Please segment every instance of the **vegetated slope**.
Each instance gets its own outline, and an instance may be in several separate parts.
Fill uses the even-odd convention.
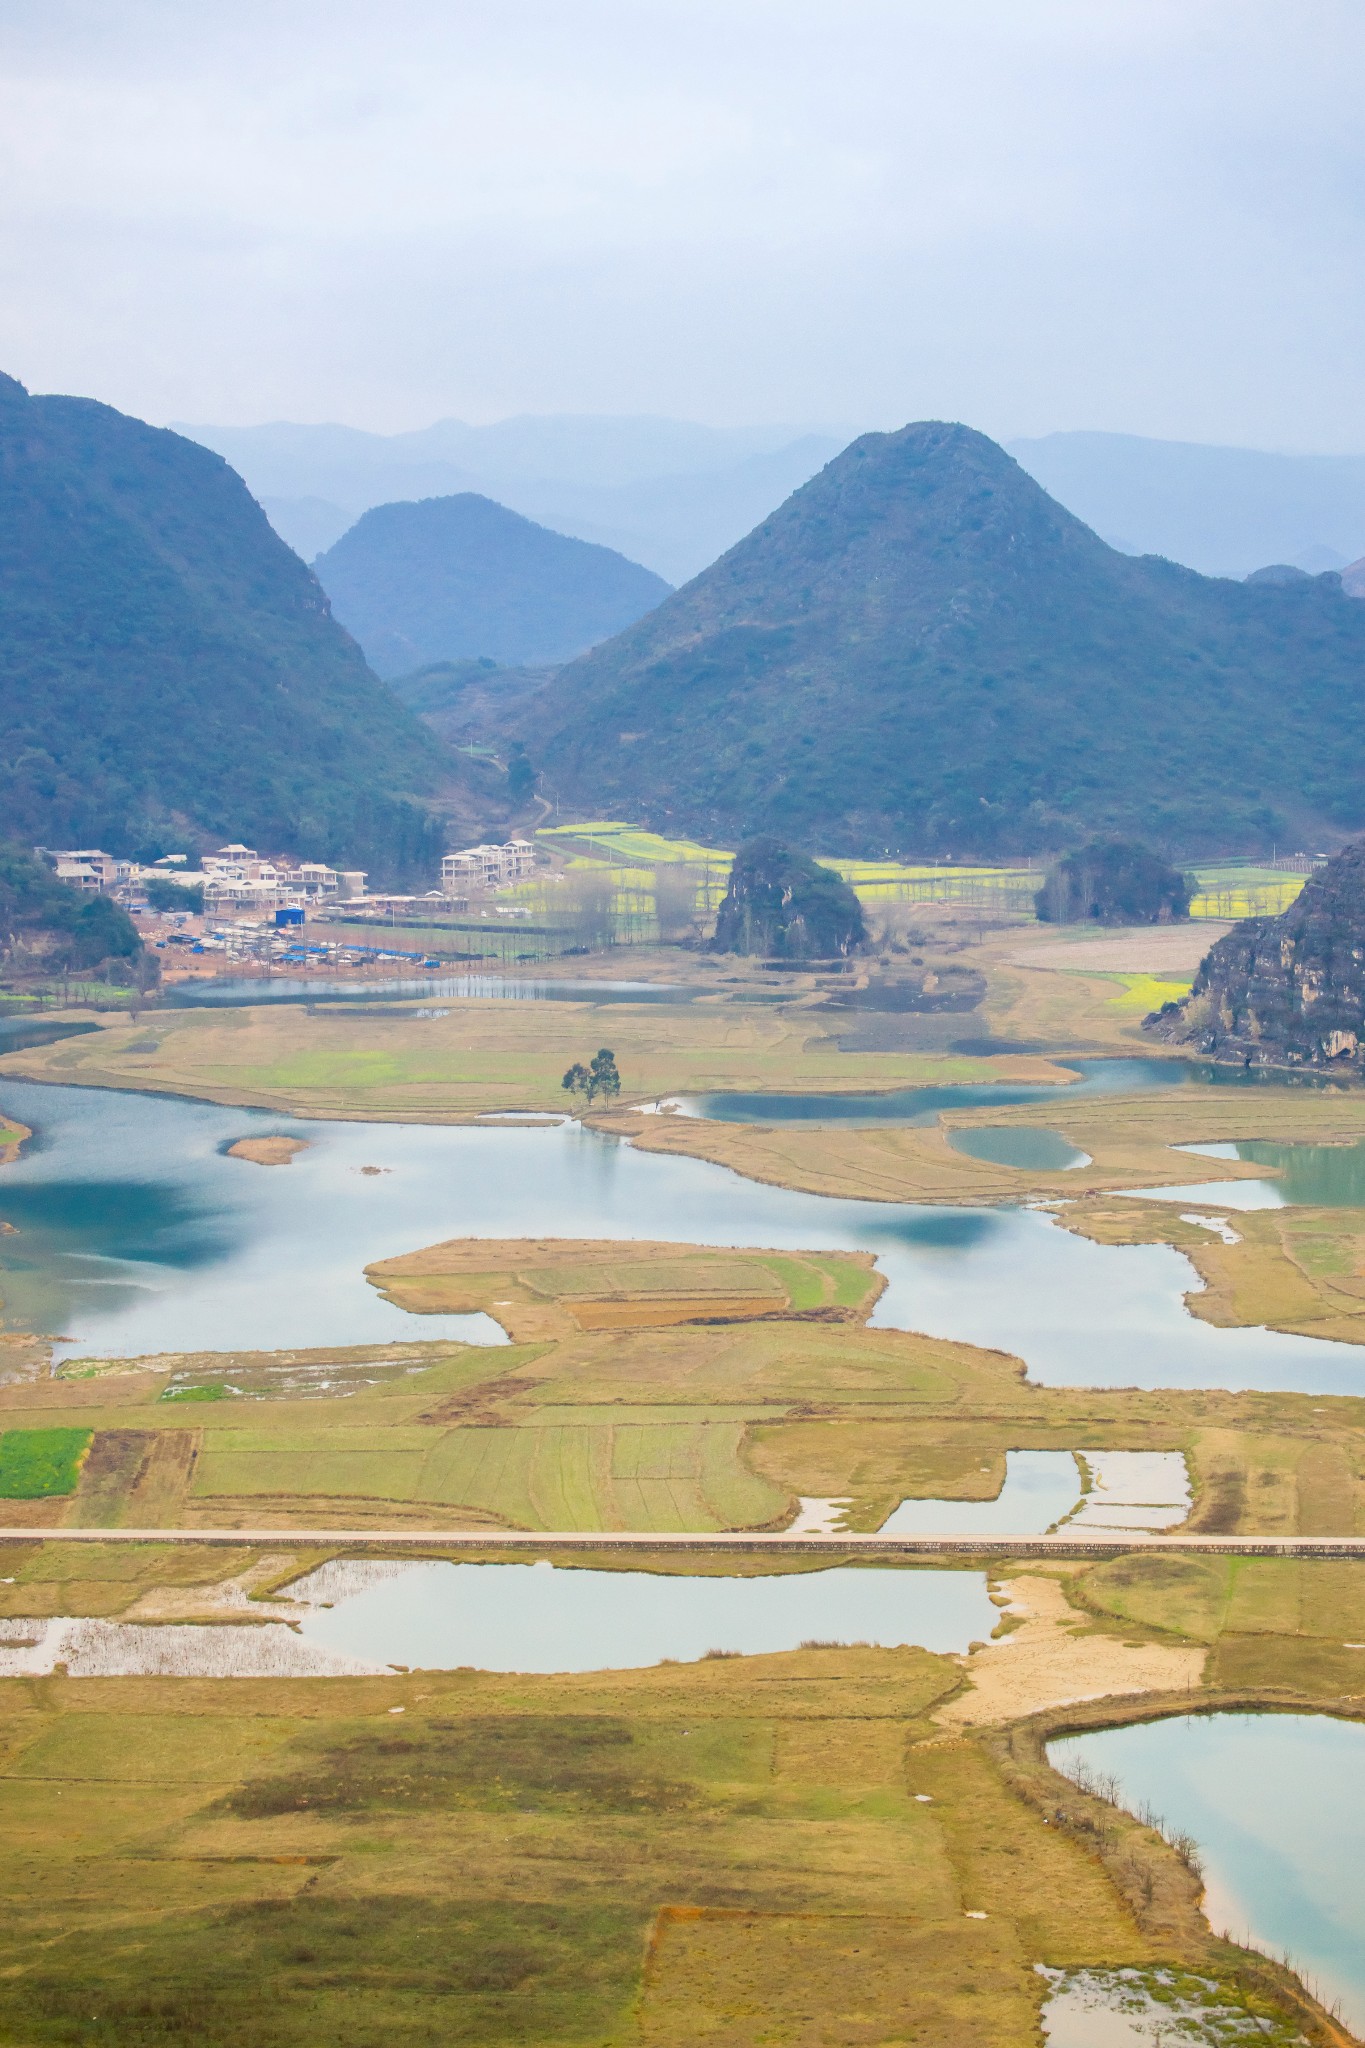
[[[390,680],[394,694],[446,741],[455,745],[507,726],[515,709],[556,674],[555,666],[505,667],[485,658],[437,662]]]
[[[960,425],[924,423],[858,440],[737,547],[634,627],[561,671],[519,722],[551,794],[609,816],[628,812],[723,843],[762,830],[840,850],[1011,855],[1100,835],[1134,838],[1186,853],[1365,823],[1365,611],[1333,574],[1284,586],[1213,581],[1159,559],[1121,556],[1048,497],[996,444]]]
[[[354,634],[377,673],[393,678],[430,663],[487,657],[506,665],[561,663],[629,625],[670,593],[663,579],[607,548],[554,533],[477,493],[371,508],[315,565],[338,619]]]
[[[102,845],[118,853],[166,843],[213,844],[236,838],[277,851],[299,850],[389,873],[427,864],[439,848],[425,798],[453,772],[439,743],[369,672],[358,648],[334,621],[318,581],[275,535],[259,507],[222,459],[184,439],[82,398],[29,396],[19,383],[0,377],[0,810],[6,835],[32,843]]]
[[[1146,1020],[1145,1027],[1159,1038],[1246,1065],[1335,1066],[1357,1075],[1365,1065],[1365,839],[1349,845],[1308,879],[1296,900],[1279,916],[1241,921],[1209,950],[1189,995]]]

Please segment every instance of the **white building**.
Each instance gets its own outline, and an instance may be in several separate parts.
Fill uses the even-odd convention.
[[[445,854],[442,861],[442,894],[451,898],[489,891],[520,881],[534,871],[536,858],[534,845],[525,839],[514,838],[501,845],[485,844]]]

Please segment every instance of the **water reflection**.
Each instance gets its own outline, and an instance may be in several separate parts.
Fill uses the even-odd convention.
[[[988,1639],[999,1618],[980,1572],[846,1567],[754,1577],[697,1576],[530,1565],[351,1563],[343,1566],[344,1581],[335,1606],[320,1606],[301,1623],[303,1638],[345,1658],[411,1667],[450,1668],[466,1665],[498,1671],[561,1672],[640,1667],[668,1658],[692,1662],[712,1650],[750,1654],[790,1650],[811,1639],[918,1646],[937,1652],[965,1652],[972,1641]],[[326,1599],[338,1589],[324,1569],[287,1589],[294,1599]]]
[[[0,1236],[0,1284],[6,1323],[67,1334],[76,1352],[103,1355],[359,1344],[462,1335],[485,1341],[500,1335],[487,1318],[415,1317],[386,1303],[362,1277],[368,1263],[447,1238],[549,1236],[646,1239],[717,1245],[871,1250],[888,1282],[871,1322],[979,1344],[1022,1356],[1035,1380],[1056,1385],[1213,1386],[1352,1393],[1365,1389],[1365,1357],[1357,1346],[1260,1330],[1219,1329],[1189,1316],[1182,1297],[1200,1284],[1187,1258],[1167,1245],[1107,1246],[1086,1241],[1035,1210],[940,1208],[829,1199],[756,1183],[704,1161],[643,1152],[574,1124],[545,1129],[316,1122],[169,1098],[0,1080],[0,1106],[39,1134],[17,1165],[0,1169],[0,1214],[19,1234]],[[223,1156],[226,1141],[280,1130],[308,1142],[290,1167],[264,1168]]]

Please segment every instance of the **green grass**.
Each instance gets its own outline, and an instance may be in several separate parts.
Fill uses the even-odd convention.
[[[73,1428],[10,1430],[0,1436],[0,1499],[34,1499],[70,1495],[77,1489],[82,1464],[92,1442],[92,1430]]]

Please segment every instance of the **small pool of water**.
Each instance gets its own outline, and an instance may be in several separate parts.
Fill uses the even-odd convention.
[[[1215,1979],[1164,1967],[1060,1970],[1039,1966],[1039,1973],[1052,1984],[1041,2015],[1044,2036],[1050,2048],[1164,2048],[1302,2048],[1302,2035],[1287,2020],[1271,2029],[1263,2016],[1253,2016],[1232,1987]]]
[[[994,1164],[1034,1171],[1070,1171],[1092,1163],[1089,1155],[1072,1145],[1060,1133],[1031,1126],[986,1126],[950,1130],[947,1134],[949,1146],[966,1156]]]
[[[1345,2018],[1357,2032],[1365,2030],[1365,1888],[1359,1881],[1365,1854],[1365,1725],[1320,1715],[1222,1713],[1173,1719],[1068,1738],[1049,1746],[1051,1761],[1069,1775],[1079,1766],[1117,1777],[1121,1802],[1132,1811],[1152,1810],[1169,1829],[1186,1832],[1197,1840],[1205,1866],[1205,1913],[1216,1931],[1293,1959],[1293,1966],[1328,2003],[1339,1998]]]
[[[1067,1529],[1094,1527],[1141,1529],[1170,1528],[1186,1518],[1191,1502],[1185,1458],[1179,1453],[1094,1451],[1012,1450],[1006,1453],[1006,1478],[1000,1493],[991,1500],[905,1499],[882,1526],[882,1534],[985,1535],[1029,1535],[1045,1533],[1064,1522]]]
[[[1178,1058],[1067,1058],[1054,1062],[1080,1077],[1069,1084],[986,1083],[913,1087],[873,1094],[803,1094],[718,1092],[672,1098],[679,1113],[710,1120],[747,1123],[884,1124],[930,1125],[943,1109],[996,1108],[1036,1102],[1072,1102],[1092,1096],[1169,1090],[1187,1085],[1244,1087],[1266,1085],[1266,1076],[1258,1071]]]
[[[793,1649],[810,1640],[919,1646],[937,1652],[965,1652],[973,1640],[986,1640],[999,1621],[981,1572],[846,1567],[754,1577],[694,1576],[534,1565],[352,1562],[318,1571],[287,1589],[289,1596],[315,1605],[301,1627],[304,1639],[338,1656],[390,1665],[551,1673],[641,1667],[669,1658],[694,1662],[711,1649],[751,1654]]]

